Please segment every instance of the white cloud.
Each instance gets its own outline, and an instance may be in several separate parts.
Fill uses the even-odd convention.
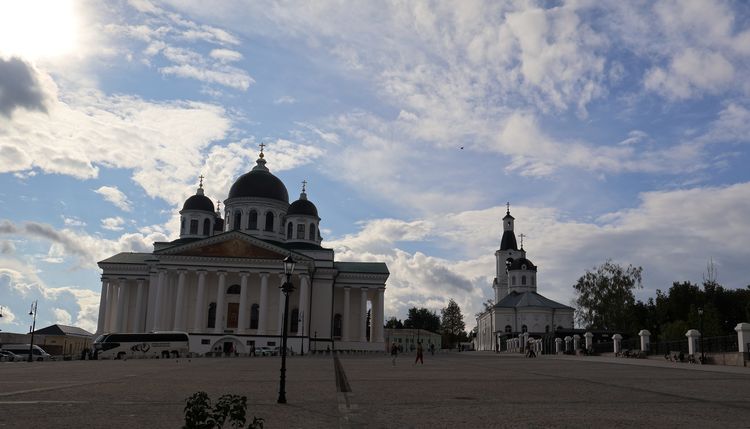
[[[122,225],[125,223],[124,219],[120,217],[112,217],[106,218],[101,220],[101,225],[103,229],[114,231],[119,231],[123,229]]]
[[[55,319],[55,323],[65,325],[71,325],[72,319],[71,314],[67,311],[61,308],[53,308],[53,312]]]
[[[102,186],[94,191],[98,194],[102,195],[105,199],[113,204],[117,207],[124,211],[128,212],[132,211],[131,203],[128,199],[126,195],[115,186]]]
[[[667,69],[659,67],[654,68],[646,72],[644,83],[646,89],[661,93],[671,99],[688,99],[698,94],[709,93],[718,93],[734,83],[735,73],[734,67],[721,53],[711,52],[699,52],[690,48],[673,57]]]
[[[218,49],[212,49],[209,55],[213,58],[225,63],[238,61],[242,59],[243,57],[241,53],[233,50],[225,49],[222,48]]]
[[[295,98],[291,96],[286,95],[278,98],[274,100],[274,104],[280,105],[281,104],[293,104],[297,102]]]

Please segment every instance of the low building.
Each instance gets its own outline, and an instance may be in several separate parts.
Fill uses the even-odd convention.
[[[75,355],[79,355],[86,349],[91,349],[93,338],[93,334],[83,329],[76,327],[58,324],[56,324],[34,331],[34,344],[39,346],[51,355],[65,355],[70,356]]]
[[[390,329],[385,329],[385,339],[386,351],[389,351],[391,346],[395,343],[399,347],[400,351],[404,352],[416,350],[417,344],[421,341],[426,352],[432,344],[436,350],[442,349],[441,335],[433,332],[422,329],[409,329],[405,328],[399,329]]]

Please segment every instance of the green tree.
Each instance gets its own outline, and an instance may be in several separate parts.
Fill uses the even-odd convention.
[[[413,307],[408,310],[408,316],[406,320],[404,320],[404,328],[417,329],[424,329],[433,332],[439,332],[440,328],[440,318],[436,313],[425,308],[419,308]]]
[[[441,310],[442,321],[441,326],[441,333],[443,337],[443,343],[451,346],[452,347],[459,341],[466,339],[465,326],[460,308],[456,302],[452,299],[450,299],[447,306]]]
[[[385,328],[392,329],[400,329],[404,328],[404,325],[402,321],[394,316],[390,318],[386,321]]]
[[[591,329],[596,329],[629,331],[637,329],[632,309],[635,304],[634,290],[642,287],[642,268],[629,265],[625,268],[608,260],[603,264],[594,268],[594,272],[587,270],[574,286],[576,293],[575,303],[577,308],[576,315],[579,325]]]

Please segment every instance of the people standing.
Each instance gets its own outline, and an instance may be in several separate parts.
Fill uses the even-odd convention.
[[[414,363],[415,365],[418,361],[422,363],[423,365],[423,350],[422,343],[420,340],[417,345],[417,355]]]
[[[391,351],[392,361],[392,365],[395,366],[398,353],[398,347],[395,342],[392,344]]]

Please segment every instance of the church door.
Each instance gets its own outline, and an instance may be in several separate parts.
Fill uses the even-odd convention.
[[[227,312],[227,329],[237,329],[238,325],[239,303],[228,303]]]

